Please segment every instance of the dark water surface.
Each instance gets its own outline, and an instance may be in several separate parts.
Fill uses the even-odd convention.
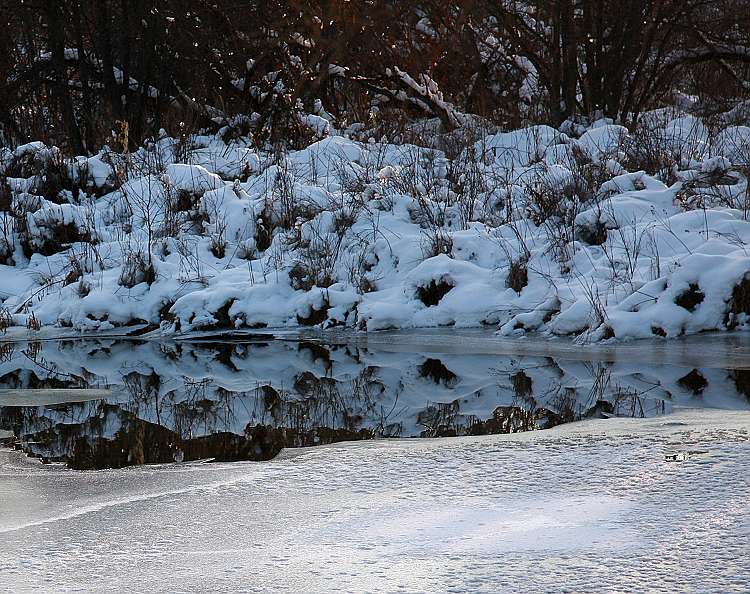
[[[524,340],[502,341],[480,331],[423,332],[358,337],[312,336],[281,340],[270,337],[207,337],[199,341],[141,341],[117,339],[79,339],[0,343],[0,441],[49,462],[63,462],[73,469],[92,469],[189,460],[269,460],[285,448],[385,437],[434,437],[489,434],[536,430],[593,417],[648,417],[671,413],[676,406],[750,410],[750,340],[744,335],[695,337],[687,340],[634,343],[601,347],[581,346],[565,341]]]

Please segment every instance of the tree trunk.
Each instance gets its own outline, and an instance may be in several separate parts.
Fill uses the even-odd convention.
[[[46,2],[45,6],[48,23],[48,42],[51,55],[51,60],[53,72],[53,83],[54,93],[60,105],[64,124],[72,147],[76,154],[83,154],[85,150],[78,125],[75,116],[73,104],[69,89],[67,71],[65,63],[65,48],[63,4],[55,2]]]

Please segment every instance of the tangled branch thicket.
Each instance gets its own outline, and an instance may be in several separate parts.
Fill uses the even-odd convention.
[[[678,0],[621,2],[614,0],[471,0],[465,3],[430,0],[359,2],[245,2],[81,0],[74,2],[1,0],[4,34],[0,42],[0,137],[7,146],[40,139],[69,153],[87,154],[107,142],[114,150],[133,149],[163,128],[176,138],[187,129],[210,128],[220,130],[225,140],[251,133],[258,144],[302,146],[309,140],[310,117],[301,117],[302,111],[317,116],[316,127],[333,118],[341,128],[352,122],[367,122],[394,140],[415,116],[436,116],[447,130],[465,125],[471,112],[505,129],[531,122],[558,124],[602,115],[633,127],[642,113],[658,104],[697,101],[696,108],[717,114],[747,97],[750,59],[750,17],[745,0]]]

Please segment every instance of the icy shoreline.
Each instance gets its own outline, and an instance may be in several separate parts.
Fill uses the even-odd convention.
[[[644,590],[663,592],[684,590],[737,592],[747,590],[748,560],[744,554],[750,535],[748,475],[750,417],[747,413],[683,410],[667,418],[634,420],[616,419],[586,421],[539,432],[512,435],[413,441],[380,441],[297,450],[269,463],[145,467],[91,474],[53,469],[0,452],[0,590],[17,592],[53,587],[56,591],[142,589],[156,582],[166,590],[211,588],[218,591],[472,591],[476,592]],[[664,454],[703,449],[708,455],[671,463]]]
[[[717,331],[679,337],[669,340],[636,339],[581,342],[569,337],[534,333],[521,336],[503,336],[488,328],[421,328],[367,332],[338,329],[298,328],[276,328],[205,331],[165,335],[155,331],[139,333],[147,325],[135,326],[136,334],[123,333],[127,328],[84,332],[62,328],[44,327],[37,332],[19,328],[10,328],[0,336],[0,344],[66,341],[82,342],[91,341],[141,341],[168,344],[226,342],[232,344],[260,342],[287,342],[296,343],[310,341],[326,346],[345,346],[370,347],[391,352],[416,352],[479,354],[509,354],[549,356],[582,360],[639,360],[684,366],[701,366],[735,368],[750,366],[750,348],[746,331],[731,332]]]

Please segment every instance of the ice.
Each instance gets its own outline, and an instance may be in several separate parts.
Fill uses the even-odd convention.
[[[746,592],[749,584],[750,498],[750,413],[686,410],[663,418],[591,420],[545,431],[513,435],[429,440],[388,440],[297,450],[268,463],[186,464],[85,473],[38,465],[14,452],[0,452],[0,591],[167,591],[387,592],[644,591]],[[704,450],[706,456],[667,461],[666,452]]]
[[[52,388],[42,389],[6,389],[0,388],[0,406],[29,406],[30,401],[35,405],[45,406],[58,404],[62,404],[68,402],[80,402],[91,400],[103,399],[112,396],[111,390],[97,389],[56,389]]]

